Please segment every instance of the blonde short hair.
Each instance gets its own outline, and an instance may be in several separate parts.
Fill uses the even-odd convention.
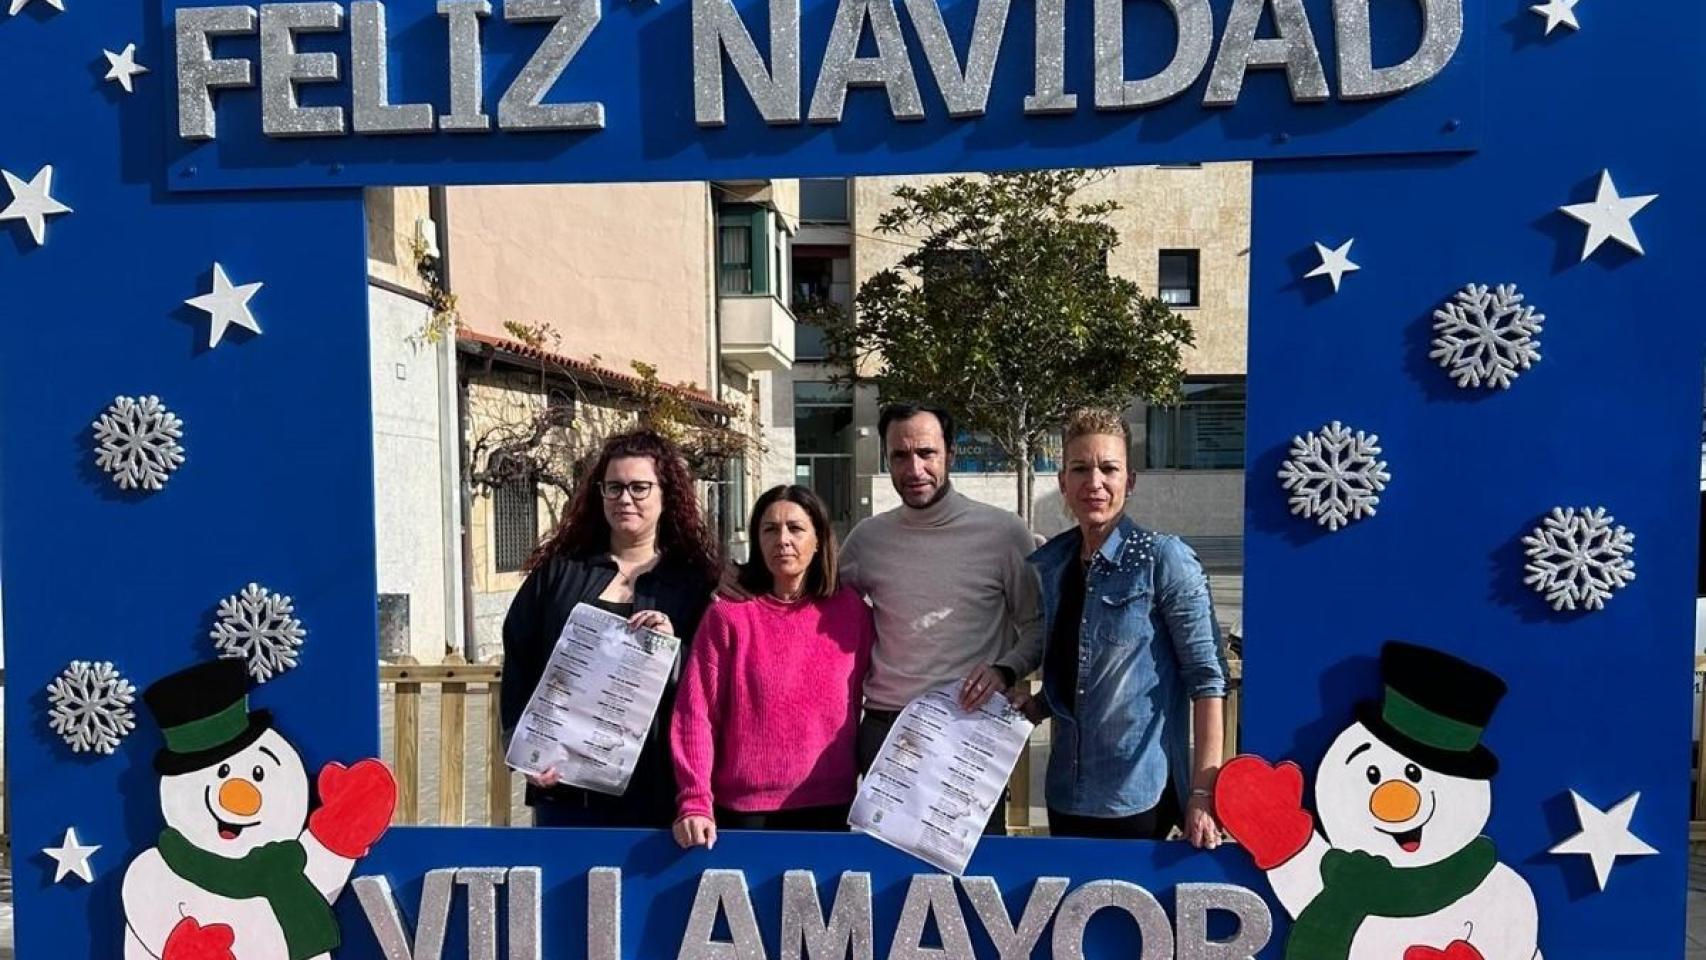
[[[1130,456],[1131,437],[1129,427],[1119,412],[1105,408],[1084,407],[1071,412],[1063,432],[1062,454],[1072,441],[1084,436],[1103,435],[1120,437],[1129,461]]]

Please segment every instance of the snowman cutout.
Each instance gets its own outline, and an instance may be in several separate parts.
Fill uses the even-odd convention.
[[[348,768],[334,762],[322,768],[317,779],[322,805],[311,812],[309,783],[301,754],[273,728],[269,712],[248,710],[247,673],[241,660],[220,660],[199,665],[157,681],[142,696],[162,728],[166,745],[155,757],[165,826],[156,845],[137,856],[127,869],[122,887],[126,960],[326,960],[341,941],[331,905],[341,893],[356,863],[387,829],[396,801],[396,783],[383,763],[368,758]]]
[[[1507,687],[1498,677],[1460,659],[1425,647],[1393,642],[1382,648],[1383,698],[1359,705],[1355,720],[1334,739],[1316,771],[1315,796],[1321,831],[1302,804],[1303,774],[1294,762],[1273,766],[1255,756],[1239,756],[1225,765],[1216,783],[1216,813],[1227,831],[1247,849],[1293,921],[1284,960],[1539,960],[1537,905],[1528,883],[1498,859],[1492,841],[1482,834],[1491,813],[1491,782],[1499,763],[1480,739]]]

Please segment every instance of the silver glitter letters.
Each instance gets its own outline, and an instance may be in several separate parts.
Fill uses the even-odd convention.
[[[951,877],[943,874],[913,875],[887,960],[976,960],[969,934]],[[933,912],[943,947],[928,948],[921,945],[926,922]]]
[[[766,960],[744,873],[738,870],[712,869],[702,872],[692,909],[676,960]],[[719,911],[726,916],[732,941],[715,941],[711,939]]]
[[[483,83],[480,20],[490,15],[492,9],[489,0],[439,0],[436,11],[449,20],[450,103],[452,112],[441,117],[439,123],[441,130],[456,132],[483,132],[490,128],[490,117],[482,111]]]
[[[1077,108],[1077,95],[1064,92],[1065,56],[1065,0],[1034,0],[1035,10],[1034,92],[1025,97],[1023,108],[1026,114],[1035,115],[1070,113]]]
[[[255,33],[257,25],[257,12],[252,6],[222,6],[178,9],[175,22],[178,86],[179,137],[189,140],[213,140],[216,136],[213,90],[246,87],[254,85],[251,61],[245,58],[213,59],[211,38]]]
[[[905,0],[907,8],[950,116],[958,118],[979,116],[985,113],[993,74],[1009,11],[1010,0],[979,0],[963,72],[937,0]]]
[[[505,882],[506,869],[499,867],[463,868],[456,870],[455,883],[468,887],[468,960],[497,960],[497,887]]]
[[[386,960],[438,960],[442,956],[446,925],[448,921],[453,881],[457,872],[454,868],[431,870],[424,877],[417,925],[412,947],[388,880],[385,876],[363,876],[355,878],[352,883],[363,911]]]
[[[1231,884],[1200,884],[1184,883],[1176,887],[1177,960],[1249,960],[1267,945],[1272,935],[1272,916],[1265,902],[1251,890]],[[1210,940],[1207,931],[1208,915],[1213,909],[1229,912],[1238,918],[1238,932],[1228,940]]]
[[[1141,940],[1141,952],[1136,960],[1170,960],[1174,954],[1173,934],[1165,912],[1153,895],[1143,888],[1125,881],[1097,880],[1079,887],[1063,900],[1055,921],[1052,938],[1052,960],[1084,960],[1082,937],[1092,914],[1105,907],[1117,907],[1128,912],[1138,923]]]
[[[542,869],[538,867],[517,867],[509,870],[507,878],[508,894],[508,937],[507,960],[542,960],[541,924],[542,920]]]
[[[337,81],[340,75],[337,55],[329,52],[300,53],[296,50],[296,33],[341,31],[343,27],[343,7],[329,0],[319,2],[262,4],[260,10],[262,129],[267,136],[286,137],[339,135],[345,132],[344,111],[340,106],[302,107],[297,103],[298,83]]]
[[[781,960],[874,960],[871,878],[867,872],[844,872],[841,876],[829,921],[825,922],[813,874],[803,870],[789,870],[784,875],[782,909]]]
[[[1417,0],[1422,9],[1424,27],[1420,45],[1415,54],[1400,64],[1379,68],[1373,67],[1370,15],[1370,0],[1335,0],[1334,4],[1339,72],[1339,94],[1342,99],[1355,100],[1390,96],[1415,88],[1437,76],[1451,60],[1462,38],[1464,26],[1462,0]]]
[[[847,92],[851,87],[882,86],[887,91],[891,114],[898,120],[918,120],[924,117],[920,96],[892,0],[840,0],[809,111],[809,119],[815,123],[833,123],[841,120]],[[859,41],[867,20],[876,43],[877,57],[857,57]]]
[[[1143,80],[1129,80],[1124,77],[1124,0],[1094,0],[1095,76],[1095,106],[1103,110],[1131,109],[1156,105],[1181,94],[1195,82],[1208,62],[1213,39],[1214,19],[1207,0],[1163,0],[1171,9],[1178,26],[1178,43],[1172,60],[1162,71]]]
[[[1027,960],[1067,890],[1068,879],[1056,877],[1039,877],[1034,882],[1030,896],[1017,928],[1012,924],[1004,899],[994,880],[988,877],[964,877],[960,883],[998,954],[997,960]]]
[[[542,868],[532,867],[491,867],[435,869],[425,874],[417,925],[412,944],[386,876],[357,876],[351,883],[385,960],[442,960],[454,885],[468,888],[468,943],[466,956],[471,960],[498,960],[498,886],[507,886],[508,960],[542,960]]]
[[[800,122],[800,0],[769,0],[769,15],[771,66],[767,69],[731,0],[692,0],[693,69],[696,123],[701,126],[719,127],[725,124],[722,59],[724,51],[763,120],[771,124],[794,124]]]
[[[389,103],[388,84],[388,54],[385,7],[381,0],[355,0],[350,8],[352,101],[353,127],[356,133],[386,134],[431,132],[433,125],[433,106],[427,103],[393,105]]]
[[[621,869],[611,867],[597,867],[588,872],[588,895],[587,960],[621,960]]]
[[[1252,68],[1284,67],[1293,101],[1318,102],[1328,99],[1329,92],[1317,46],[1301,0],[1234,0],[1227,22],[1204,101],[1205,106],[1230,107],[1236,104],[1246,72]],[[1271,3],[1278,38],[1255,39],[1262,12]]]
[[[599,101],[544,105],[542,101],[601,18],[600,0],[504,0],[504,20],[512,22],[528,23],[554,21],[549,33],[500,100],[498,107],[498,124],[501,129],[530,131],[603,129],[605,108]]]

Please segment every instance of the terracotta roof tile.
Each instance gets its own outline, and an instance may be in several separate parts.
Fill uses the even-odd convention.
[[[605,368],[590,361],[553,352],[515,340],[465,329],[457,329],[457,342],[474,352],[492,351],[516,357],[543,361],[563,367],[565,375],[618,391],[631,393],[640,389],[644,382],[640,377]],[[708,392],[683,385],[664,384],[663,388],[704,411],[733,417],[739,413],[734,407],[717,401]]]

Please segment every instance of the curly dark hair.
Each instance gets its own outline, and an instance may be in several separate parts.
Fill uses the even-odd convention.
[[[599,486],[612,459],[645,457],[653,461],[660,483],[663,503],[657,534],[657,547],[665,558],[686,562],[714,582],[721,571],[720,555],[704,522],[685,457],[677,444],[653,430],[640,429],[608,437],[582,476],[569,507],[556,530],[533,550],[522,569],[528,573],[561,554],[595,554],[610,550],[610,526],[605,516]]]

